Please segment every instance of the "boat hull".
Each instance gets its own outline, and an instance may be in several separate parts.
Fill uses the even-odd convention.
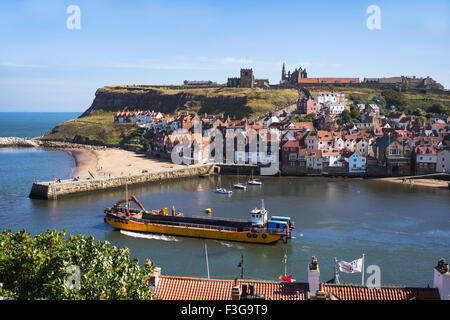
[[[241,232],[190,227],[179,226],[140,222],[107,215],[104,221],[116,229],[147,233],[170,235],[190,237],[232,241],[252,243],[270,244],[282,239],[283,236],[279,234],[253,232],[245,231]]]

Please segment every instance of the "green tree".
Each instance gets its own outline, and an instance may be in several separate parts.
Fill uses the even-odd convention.
[[[382,90],[381,94],[384,98],[388,106],[389,106],[393,105],[397,107],[401,107],[406,105],[407,101],[403,94],[400,92],[390,89],[386,90]]]
[[[353,122],[359,122],[361,117],[360,118],[361,114],[357,108],[358,107],[352,106],[351,105],[350,111],[350,115],[351,117]]]
[[[387,105],[386,100],[382,94],[376,94],[371,100],[370,102],[377,104],[379,107],[383,108],[383,109],[387,107]]]
[[[338,124],[345,125],[345,124],[349,124],[353,123],[350,111],[346,109],[341,114],[339,119],[338,120]]]
[[[66,231],[60,232],[53,230],[49,230],[35,236],[31,236],[23,230],[16,233],[7,230],[0,233],[0,277],[2,284],[0,288],[0,298],[31,299],[152,299],[153,295],[147,285],[151,267],[140,268],[137,259],[130,259],[129,249],[111,246],[105,241],[95,241],[92,236],[79,235],[66,237]],[[68,281],[71,275],[68,273],[72,266],[78,266],[80,271],[80,288],[69,288]]]
[[[448,114],[449,112],[449,108],[445,107],[442,103],[438,102],[437,102],[428,107],[426,111],[430,113],[437,114]]]

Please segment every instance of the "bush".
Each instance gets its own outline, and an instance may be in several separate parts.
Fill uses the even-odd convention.
[[[403,106],[407,103],[406,99],[402,93],[391,89],[387,90],[382,90],[381,94],[384,98],[388,106],[393,105],[399,107]]]
[[[79,235],[66,237],[65,231],[61,232],[50,230],[32,237],[22,229],[16,233],[6,230],[0,234],[0,279],[2,283],[0,287],[0,299],[149,299],[154,298],[146,283],[149,278],[151,267],[140,268],[137,259],[130,259],[128,248],[118,248],[110,245],[105,241],[95,241],[92,236]],[[72,288],[68,284],[70,266],[78,266],[80,270],[80,289]]]
[[[448,115],[449,109],[446,107],[441,103],[434,103],[433,105],[428,108],[427,109],[426,111],[430,113],[437,114],[443,114],[447,113]]]

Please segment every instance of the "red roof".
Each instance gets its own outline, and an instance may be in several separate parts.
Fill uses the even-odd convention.
[[[369,288],[365,286],[355,285],[345,285],[325,284],[322,289],[326,292],[330,292],[337,298],[341,300],[409,300],[413,299],[426,300],[439,300],[438,290],[435,288],[418,288],[396,287]]]
[[[299,80],[298,78],[298,83],[359,83],[359,78],[300,78]]]
[[[435,148],[431,146],[417,146],[415,152],[419,155],[437,155],[437,152]]]
[[[160,276],[159,282],[154,292],[158,298],[165,300],[232,300],[231,294],[234,280],[224,280],[186,277],[168,276]],[[260,295],[264,295],[267,300],[305,300],[307,288],[307,284],[303,283],[289,283],[270,281],[237,280],[242,292],[242,284],[251,284],[255,286],[255,294]]]
[[[231,300],[232,288],[234,284],[234,280],[226,280],[199,278],[171,276],[160,276],[159,282],[154,292],[159,299],[168,300]],[[321,284],[322,290],[327,293],[332,293],[338,300],[409,300],[413,299],[426,300],[439,300],[439,294],[437,288],[421,288],[393,287],[369,288],[365,286],[343,284],[345,285],[325,284]],[[241,280],[237,280],[242,293],[242,284],[254,285],[254,294],[259,295],[264,295],[266,300],[305,300],[307,297],[308,283],[291,283],[271,281]]]
[[[308,129],[312,131],[314,128],[314,127],[312,122],[291,122],[292,126],[288,129]]]
[[[298,148],[300,147],[299,142],[298,140],[290,140],[286,142],[282,147]]]

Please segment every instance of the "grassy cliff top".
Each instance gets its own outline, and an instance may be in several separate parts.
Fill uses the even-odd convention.
[[[267,90],[261,89],[216,87],[218,88],[189,88],[181,86],[130,85],[106,86],[97,90],[95,99],[92,105],[82,116],[85,116],[96,110],[115,111],[126,109],[149,109],[173,115],[180,111],[201,114],[224,114],[238,120],[245,118],[255,118],[263,114],[274,110],[281,106],[296,103],[298,96],[297,90],[289,89]]]
[[[45,135],[41,140],[52,140],[85,144],[104,145],[114,147],[119,147],[137,132],[137,126],[130,124],[114,124],[114,118],[115,112],[96,111],[86,117],[67,121],[58,125]]]

